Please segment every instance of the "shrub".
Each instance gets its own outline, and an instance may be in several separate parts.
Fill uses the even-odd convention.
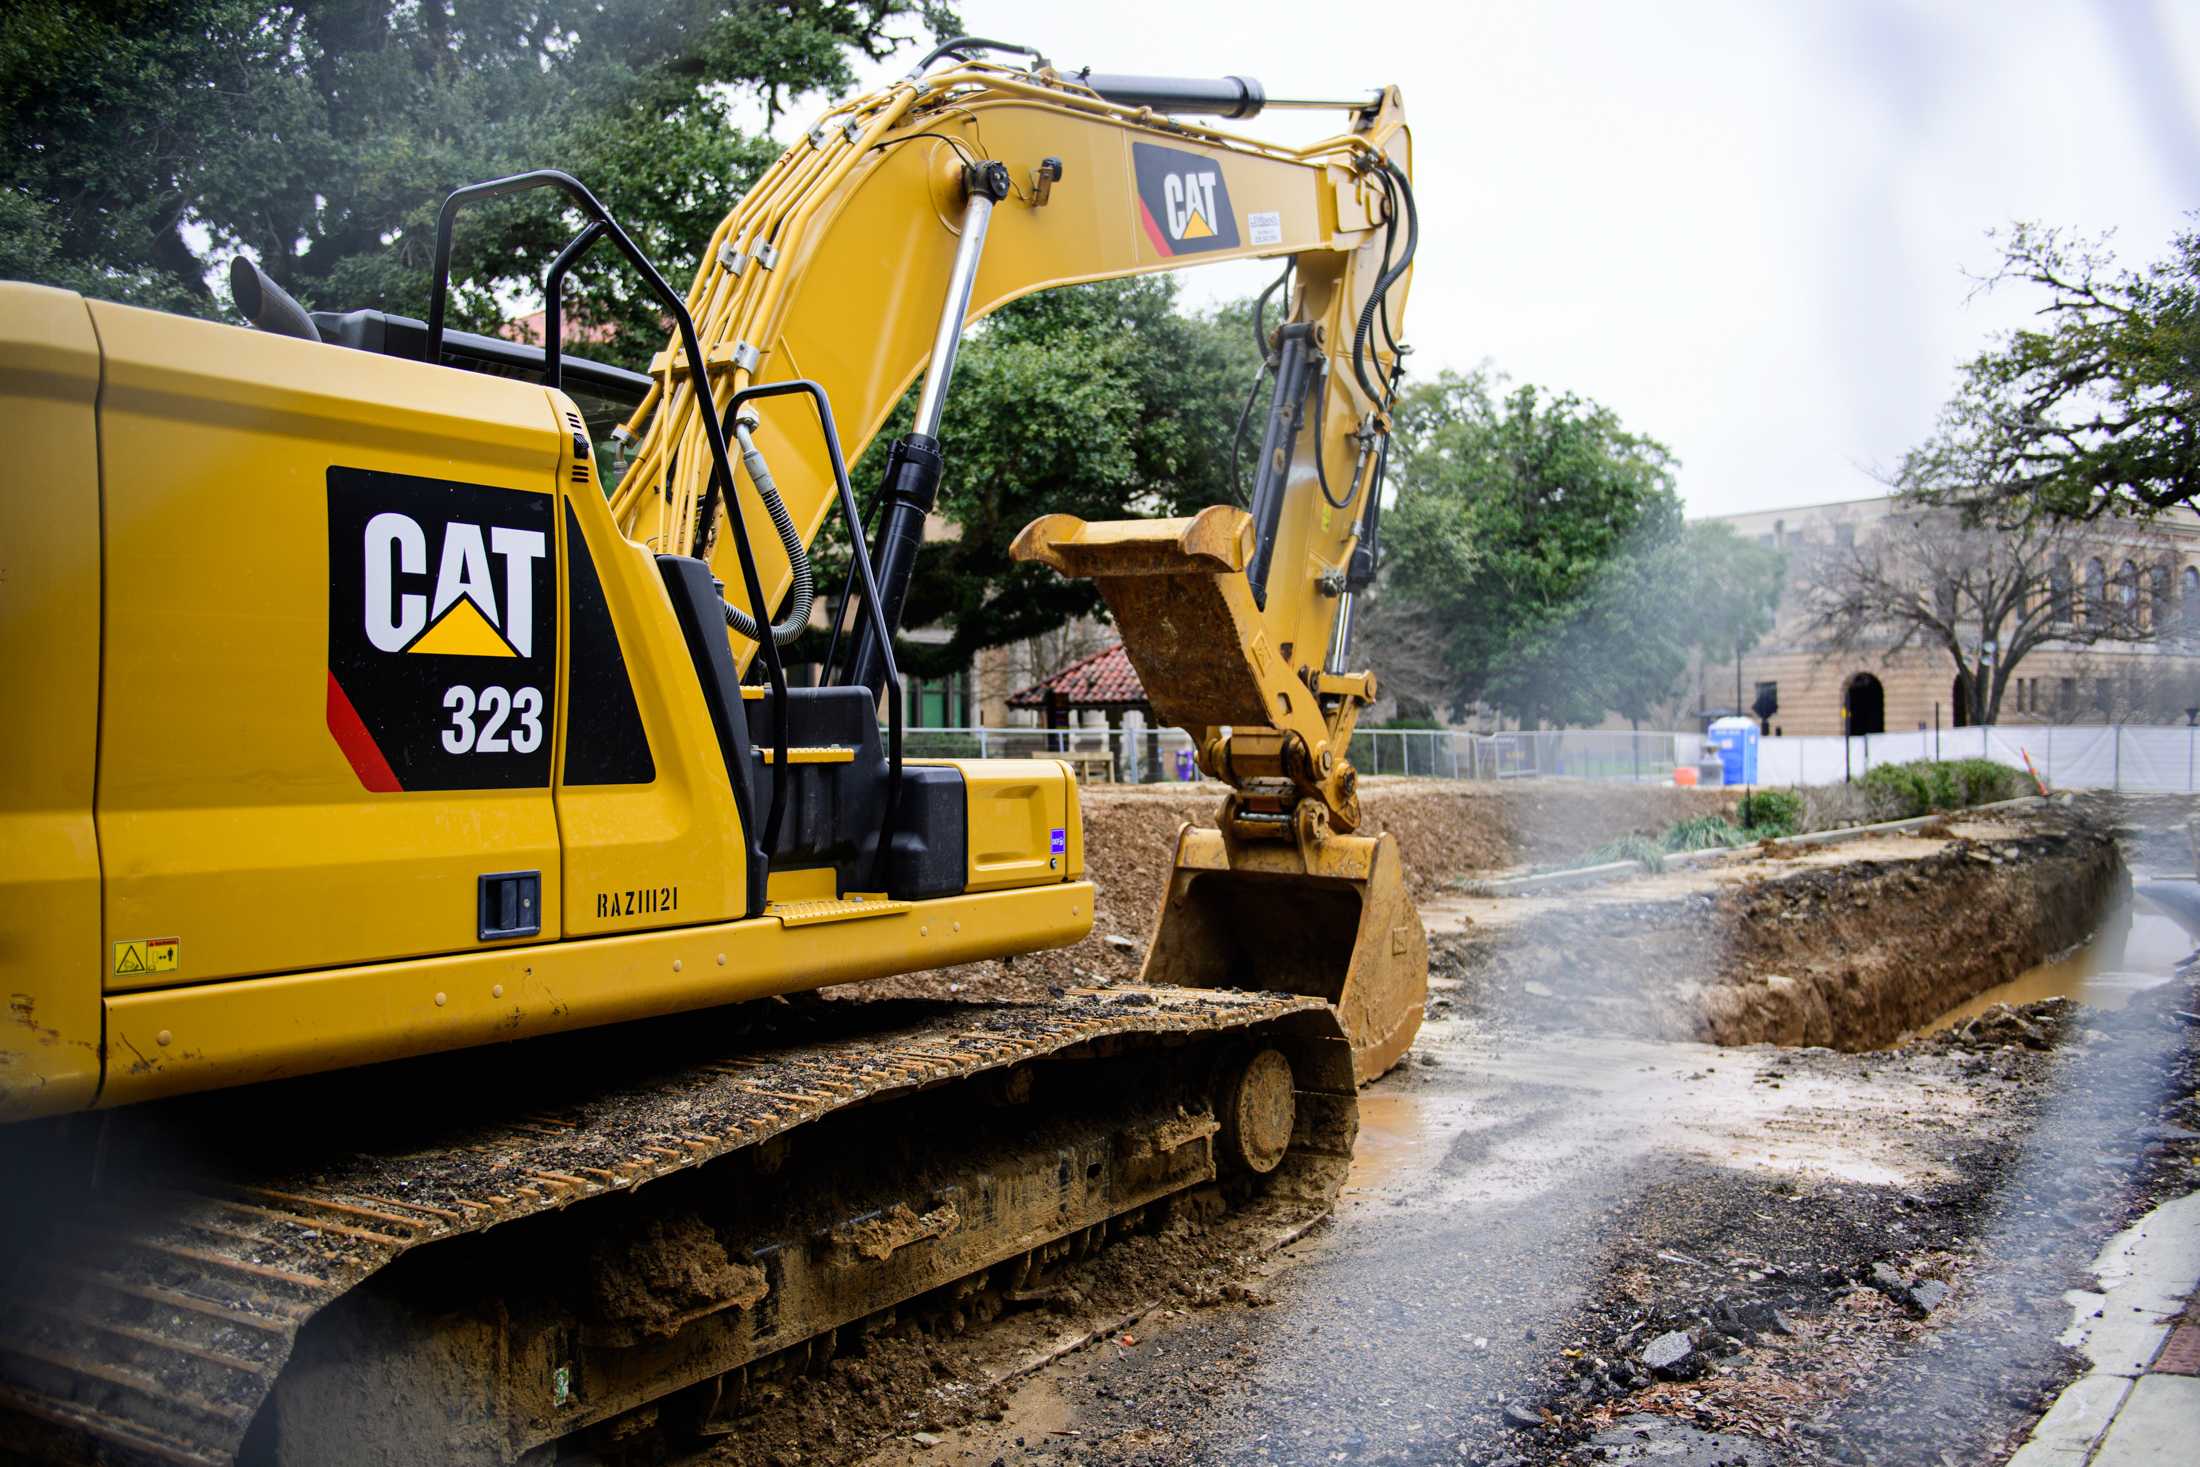
[[[1635,861],[1651,872],[1663,871],[1664,853],[1657,841],[1638,833],[1629,833],[1599,846],[1574,863],[1578,868],[1622,861]]]
[[[1963,805],[1976,805],[2014,798],[2035,790],[2025,771],[1987,759],[1967,758],[1948,762],[1946,766],[1963,795]]]
[[[2015,797],[2026,788],[2021,771],[1984,759],[1975,758],[1949,761],[1922,760],[1874,767],[1860,781],[1874,800],[1889,812],[1882,818],[1907,818]]]
[[[1747,843],[1749,838],[1722,815],[1707,815],[1679,821],[1665,831],[1659,843],[1662,849],[1669,852],[1678,852],[1737,847]]]
[[[1742,807],[1748,813],[1747,836],[1751,841],[1789,836],[1804,828],[1805,801],[1803,795],[1795,791],[1771,790],[1750,793]]]

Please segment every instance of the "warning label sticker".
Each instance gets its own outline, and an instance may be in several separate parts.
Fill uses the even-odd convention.
[[[118,976],[173,972],[178,969],[180,962],[180,938],[169,937],[117,941],[113,943],[113,973]]]

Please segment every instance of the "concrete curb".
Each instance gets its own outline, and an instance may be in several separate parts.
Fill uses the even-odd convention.
[[[2163,1349],[2171,1335],[2200,1328],[2177,1322],[2200,1284],[2200,1191],[2159,1206],[2106,1245],[2091,1268],[2103,1291],[2071,1291],[2066,1295],[2075,1319],[2060,1341],[2084,1353],[2091,1368],[2063,1391],[2009,1462],[2008,1467],[2126,1467],[2189,1462],[2195,1424],[2200,1422],[2200,1375],[2172,1371]]]
[[[1601,884],[1643,874],[1646,870],[1636,861],[1623,861],[1468,884],[1460,888],[1465,895],[1492,897],[1522,895]],[[2008,800],[1902,820],[1802,834],[1773,841],[1775,850],[1836,844],[1852,840],[1916,830],[1937,821],[1956,820],[1997,811],[2039,807],[2054,797],[2027,795]],[[1665,868],[1703,865],[1760,854],[1759,845],[1667,854]]]

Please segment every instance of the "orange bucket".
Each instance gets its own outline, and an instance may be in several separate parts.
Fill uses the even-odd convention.
[[[1698,785],[1698,770],[1692,766],[1679,766],[1674,769],[1673,781],[1676,786],[1691,787]]]

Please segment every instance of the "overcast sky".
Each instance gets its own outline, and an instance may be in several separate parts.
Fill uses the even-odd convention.
[[[1691,514],[1797,505],[1878,492],[1868,470],[1891,462],[1927,430],[1960,360],[2027,309],[2016,291],[1966,301],[1993,256],[1984,231],[2019,217],[2115,234],[2119,255],[2133,265],[2160,257],[2181,217],[2200,206],[2200,4],[2193,0],[1751,3],[1442,3],[1288,0],[1223,5],[1137,0],[959,0],[971,33],[1038,45],[1065,68],[1256,76],[1277,96],[1401,85],[1413,131],[1423,234],[1406,333],[1419,373],[1489,363],[1515,378],[1593,396],[1675,451]],[[1185,274],[1193,301],[1253,292],[1271,272],[1238,263]],[[1333,118],[1274,113],[1234,127],[1294,141],[1333,129]],[[865,78],[881,82],[910,64],[908,55]]]

